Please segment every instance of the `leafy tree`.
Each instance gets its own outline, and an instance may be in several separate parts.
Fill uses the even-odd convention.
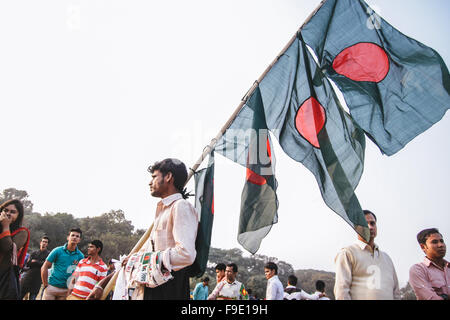
[[[28,195],[29,196],[27,192],[23,190],[18,190],[14,188],[8,188],[3,190],[2,194],[0,194],[0,204],[12,199],[17,199],[21,201],[24,207],[24,212],[25,214],[29,214],[32,212],[33,208],[33,203],[28,199]]]
[[[30,249],[38,249],[40,240],[44,235],[48,236],[50,240],[48,247],[50,250],[67,242],[67,238],[70,229],[80,227],[79,221],[73,217],[73,215],[66,213],[45,213],[43,216],[39,213],[33,213],[25,217],[25,221],[24,225],[29,229],[31,234],[30,245]]]
[[[103,242],[103,252],[101,254],[106,263],[111,258],[119,259],[120,255],[127,255],[145,232],[145,230],[139,230],[133,233],[134,227],[131,223],[131,221],[125,219],[125,213],[121,210],[112,210],[109,212],[93,218],[88,217],[79,219],[81,229],[83,232],[83,240],[80,244],[80,248],[85,252],[90,241],[97,239]]]
[[[101,240],[104,246],[102,257],[105,262],[112,258],[118,259],[121,255],[128,254],[145,232],[145,230],[136,230],[134,233],[134,227],[130,220],[126,219],[124,210],[112,210],[95,217],[75,218],[71,213],[51,213],[47,212],[43,214],[37,212],[33,212],[33,204],[30,200],[27,191],[12,188],[4,189],[0,196],[0,203],[12,199],[19,199],[24,205],[25,212],[24,219],[24,226],[30,230],[31,235],[29,252],[38,249],[41,238],[45,235],[49,237],[50,241],[48,248],[51,250],[66,243],[68,234],[70,229],[78,227],[82,230],[82,239],[79,245],[79,249],[86,254],[89,242],[95,239]]]

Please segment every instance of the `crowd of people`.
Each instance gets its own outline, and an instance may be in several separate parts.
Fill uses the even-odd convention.
[[[220,263],[215,266],[216,278],[216,285],[210,295],[208,286],[209,282],[209,277],[203,278],[201,282],[196,285],[192,295],[192,300],[260,300],[254,294],[253,296],[251,289],[246,289],[244,284],[236,280],[238,272],[238,266],[234,263],[230,263],[226,265],[224,263]],[[307,293],[297,286],[298,279],[294,274],[288,276],[288,284],[285,289],[278,277],[278,267],[276,263],[272,262],[267,262],[264,267],[264,272],[267,282],[266,296],[261,299],[267,300],[330,300],[325,293],[325,283],[321,280],[316,280],[316,292],[312,294]]]
[[[77,248],[83,233],[78,227],[70,230],[65,244],[49,251],[47,247],[51,239],[42,237],[39,249],[31,253],[26,261],[31,232],[23,226],[24,208],[19,200],[13,199],[0,204],[0,299],[23,299],[27,294],[29,299],[60,300],[80,300],[101,299],[106,286],[113,277],[115,271],[104,263],[100,256],[104,246],[100,240],[92,240],[89,244],[86,256]],[[135,300],[190,300],[189,269],[196,259],[195,245],[199,220],[197,212],[188,200],[184,187],[188,176],[186,166],[178,159],[165,159],[149,167],[152,179],[149,184],[151,195],[162,199],[157,206],[152,231],[139,250],[122,260],[118,278],[126,281],[125,293],[120,293],[118,297]],[[377,218],[373,212],[365,210],[364,214],[370,231],[369,242],[359,235],[357,242],[343,249],[335,257],[336,271],[334,294],[336,299],[371,300],[383,300],[400,299],[400,290],[394,265],[388,254],[380,249],[375,243],[377,232]],[[409,282],[419,300],[448,300],[450,279],[449,262],[445,260],[446,246],[442,235],[436,227],[419,231],[417,240],[425,255],[424,260],[410,267]],[[250,290],[246,291],[245,285],[237,280],[238,266],[233,263],[218,264],[216,270],[217,286],[209,294],[208,279],[204,278],[196,287],[193,294],[195,300],[243,300],[252,299]],[[297,278],[293,275],[289,276],[287,286],[283,286],[278,277],[278,266],[270,261],[263,267],[267,281],[266,300],[309,300],[328,299],[325,293],[323,281],[316,281],[317,292],[309,294],[297,287]]]
[[[108,267],[100,256],[103,249],[103,243],[99,240],[93,240],[88,244],[86,256],[79,250],[78,245],[82,236],[82,231],[78,228],[74,228],[69,231],[67,238],[67,243],[54,249],[50,252],[47,248],[50,240],[47,236],[41,238],[39,249],[29,254],[22,265],[11,265],[20,272],[15,273],[14,284],[8,287],[9,293],[3,299],[54,300],[85,300],[98,282],[114,271],[114,266],[111,260]]]

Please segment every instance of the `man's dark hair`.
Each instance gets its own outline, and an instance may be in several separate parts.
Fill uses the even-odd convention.
[[[82,236],[82,232],[80,228],[72,228],[71,230],[70,228],[69,234],[69,236],[71,232],[76,232],[80,234],[80,239]]]
[[[273,262],[267,262],[264,266],[265,269],[274,270],[275,270],[275,274],[277,275],[278,273],[278,269],[277,265]]]
[[[238,272],[238,268],[236,264],[234,263],[231,263],[227,264],[227,267],[231,267],[233,271],[234,272]]]
[[[442,236],[437,228],[428,228],[430,229],[425,229],[421,231],[417,234],[417,240],[419,244],[426,244],[427,239],[431,234],[435,234],[436,233],[441,235]]]
[[[48,236],[44,236],[41,238],[41,242],[44,238],[45,239],[49,242],[47,243],[50,243],[50,240]]]
[[[223,263],[218,263],[215,268],[215,270],[225,271],[226,269],[226,265]]]
[[[209,280],[209,276],[208,278],[207,276],[203,278],[202,281],[203,282],[209,282],[210,278]]]
[[[376,223],[377,222],[377,218],[375,214],[372,212],[368,210],[363,210],[364,215],[371,214],[372,214],[375,219]]]
[[[93,245],[97,248],[100,248],[99,254],[101,254],[103,247],[103,243],[99,240],[94,240],[89,243]]]
[[[288,283],[291,285],[296,286],[298,281],[297,277],[294,275],[289,275],[288,278]]]
[[[324,292],[325,286],[325,285],[324,281],[320,280],[317,280],[315,284],[316,290],[320,292]]]
[[[0,205],[0,213],[5,208],[9,206],[10,205],[14,205],[18,213],[18,217],[17,218],[10,226],[10,231],[12,232],[16,230],[23,225],[22,224],[22,223],[24,215],[24,209],[23,205],[21,201],[17,199],[12,199],[5,202]],[[3,228],[0,224],[0,231],[3,231]]]
[[[187,199],[188,195],[184,187],[186,183],[188,174],[185,164],[181,161],[177,159],[169,158],[158,162],[156,162],[151,166],[148,169],[149,172],[152,173],[157,170],[161,172],[164,178],[167,173],[171,172],[174,178],[174,186],[182,195],[184,199]]]

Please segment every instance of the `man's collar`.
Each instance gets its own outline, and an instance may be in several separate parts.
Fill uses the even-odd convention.
[[[295,288],[297,287],[292,285],[288,285],[287,284],[286,289],[291,288]]]
[[[226,282],[228,285],[232,285],[237,284],[237,280],[235,279],[231,284],[227,279]]]
[[[92,263],[99,265],[104,264],[104,263],[101,257],[99,256],[97,261],[95,262],[94,263],[93,258],[92,256],[88,256],[87,255],[86,260],[89,264]]]
[[[275,281],[273,280],[278,279],[278,275],[273,275],[272,277],[267,280],[270,281]]]
[[[371,249],[368,243],[365,242],[358,239],[356,243],[361,249],[361,250],[365,250],[366,247],[369,247]],[[377,250],[379,251],[379,248],[377,244],[374,244],[374,251]]]
[[[161,202],[164,206],[168,206],[170,205],[175,201],[179,199],[182,199],[182,195],[180,193],[176,193],[162,199]]]
[[[73,251],[70,251],[68,248],[68,242],[66,242],[64,246],[64,249],[69,252],[73,254],[74,253],[78,252],[79,250],[77,245]]]
[[[426,256],[425,257],[423,262],[428,268],[432,264],[437,267],[441,269],[442,268],[437,265],[431,260]],[[449,262],[444,259],[445,265],[446,266],[449,268],[450,268],[450,262]]]

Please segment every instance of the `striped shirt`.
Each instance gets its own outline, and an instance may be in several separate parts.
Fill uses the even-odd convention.
[[[78,277],[73,289],[72,294],[75,296],[85,299],[89,294],[97,283],[107,276],[107,267],[101,258],[97,263],[92,263],[89,258],[82,259],[77,266],[75,272],[77,277]]]

